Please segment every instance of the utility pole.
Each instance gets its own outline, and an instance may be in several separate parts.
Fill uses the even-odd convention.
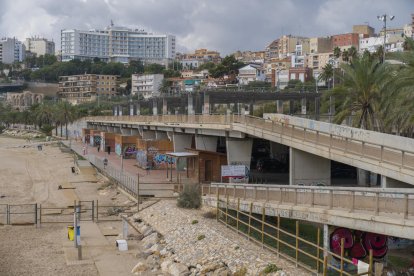
[[[384,23],[384,27],[383,44],[383,55],[382,62],[385,62],[385,55],[386,37],[387,20],[387,16],[391,22],[395,17],[396,16],[392,16],[385,14],[384,14],[382,15],[377,16],[378,20],[382,21]]]

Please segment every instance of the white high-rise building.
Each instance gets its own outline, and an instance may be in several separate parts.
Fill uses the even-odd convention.
[[[22,43],[18,40],[14,38],[4,38],[0,39],[0,62],[4,63],[5,64],[11,64],[14,62],[22,62],[25,58],[25,47],[23,43]]]
[[[75,59],[83,60],[88,59],[98,58],[104,61],[120,62],[127,63],[131,60],[141,60],[145,62],[167,63],[169,59],[175,58],[176,44],[175,36],[171,35],[156,35],[137,29],[133,30],[125,27],[119,27],[111,25],[103,30],[93,30],[85,31],[73,29],[61,31],[61,39],[62,61],[67,61]]]
[[[26,38],[24,44],[26,48],[26,50],[38,56],[45,55],[45,54],[54,55],[55,53],[55,43],[44,38],[34,37],[30,37],[32,38]]]
[[[164,77],[162,74],[133,74],[132,77],[131,90],[131,94],[141,96],[146,99],[159,96],[161,92],[160,91]]]

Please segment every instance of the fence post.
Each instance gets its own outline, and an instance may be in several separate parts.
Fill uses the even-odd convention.
[[[317,258],[316,267],[317,274],[319,273],[319,269],[320,265],[319,261],[320,253],[320,231],[321,233],[319,226],[317,229],[317,250],[316,254]]]
[[[35,227],[39,226],[38,225],[38,207],[36,202],[34,205],[35,212],[33,213],[35,213],[34,220]]]
[[[94,221],[94,208],[95,210],[94,206],[95,208],[94,204],[94,200],[92,200],[92,211],[91,214],[93,223]]]
[[[327,275],[327,271],[328,261],[327,263],[328,256],[324,256],[323,267],[323,276],[326,276]]]
[[[97,199],[96,202],[96,222],[99,222],[99,204]]]
[[[228,226],[228,210],[229,200],[229,196],[227,193],[226,200],[226,216],[225,220],[226,224],[226,229]]]
[[[265,219],[265,207],[263,204],[262,211],[262,230],[261,228],[262,232],[262,248],[264,248],[264,235]]]
[[[237,201],[237,212],[236,216],[237,218],[236,225],[237,229],[237,233],[239,233],[239,220],[240,204],[240,198],[238,198]]]
[[[370,276],[374,275],[373,272],[373,249],[370,249],[369,252],[369,268],[368,275],[370,275]]]
[[[296,224],[296,235],[295,240],[296,238],[295,245],[296,245],[295,248],[295,255],[296,263],[296,267],[298,267],[298,259],[299,251],[298,253],[299,241],[298,239],[299,235],[299,222],[297,219]]]
[[[249,213],[248,228],[248,240],[250,240],[251,226],[251,218],[252,214],[253,202],[251,202],[250,205]]]
[[[341,240],[341,252],[340,267],[340,274],[341,276],[343,275],[344,265],[344,246],[345,240],[343,237]]]
[[[409,203],[409,199],[408,194],[404,194],[404,219],[408,219]]]
[[[10,223],[10,207],[7,203],[6,208],[6,214],[7,212],[6,217],[6,224],[9,225]]]
[[[139,212],[139,204],[140,198],[139,193],[140,183],[139,172],[137,175],[137,196],[136,194],[137,198],[137,212]]]
[[[42,204],[39,204],[39,227],[41,227],[42,219]]]
[[[216,210],[216,220],[219,221],[219,186],[217,186],[217,192],[216,190],[217,194],[217,198],[216,201],[217,205]]]
[[[279,243],[280,237],[280,214],[278,214],[277,217],[277,256],[279,259],[280,253],[279,255],[280,249],[280,241]]]

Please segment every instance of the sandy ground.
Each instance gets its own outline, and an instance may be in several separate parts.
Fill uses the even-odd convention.
[[[97,190],[104,180],[97,182],[96,175],[72,174],[73,158],[71,154],[62,152],[58,145],[50,145],[44,146],[42,151],[38,151],[34,141],[31,146],[22,146],[28,144],[26,140],[0,136],[0,213],[2,212],[2,204],[15,204],[36,203],[51,207],[57,206],[62,207],[73,205],[74,200],[99,200],[100,205],[123,205],[132,203],[127,197],[113,189]],[[0,275],[111,275],[92,262],[84,264],[67,265],[67,224],[42,224],[41,229],[34,226],[1,226],[5,218],[0,215]],[[105,244],[108,248],[102,251],[93,251],[97,259],[102,258],[108,258],[107,251],[116,254],[116,248],[113,244],[114,236],[105,241],[105,237],[100,233],[102,238],[99,242]],[[97,231],[103,232],[104,227],[118,229],[120,234],[121,222],[100,224]],[[131,253],[122,257],[128,265],[128,272],[136,262]],[[58,185],[72,188],[59,190]],[[123,265],[121,260],[119,265]]]

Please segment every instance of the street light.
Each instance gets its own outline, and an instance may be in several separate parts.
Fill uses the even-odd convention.
[[[385,62],[385,52],[386,36],[387,18],[387,16],[390,21],[392,21],[395,17],[396,16],[392,16],[385,14],[381,15],[378,15],[377,18],[378,20],[383,22],[384,24],[384,32],[383,49],[383,57],[382,62]]]

